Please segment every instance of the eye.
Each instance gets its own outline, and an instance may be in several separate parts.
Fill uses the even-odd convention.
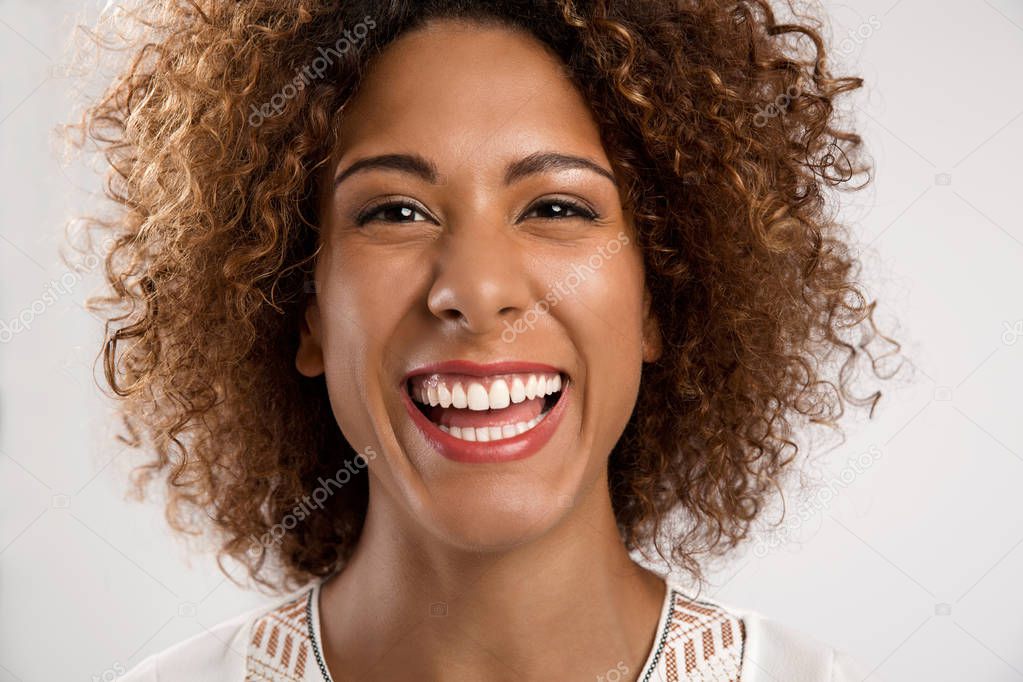
[[[425,219],[429,220],[416,204],[409,201],[392,201],[371,207],[359,213],[355,220],[356,224],[360,226],[378,219],[384,222],[405,223],[424,221],[414,219],[417,214]]]
[[[525,215],[524,219],[536,214],[540,219],[558,220],[576,217],[581,217],[592,221],[599,216],[593,211],[581,203],[565,199],[549,199],[536,202]]]

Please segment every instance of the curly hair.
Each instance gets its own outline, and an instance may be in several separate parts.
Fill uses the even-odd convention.
[[[841,188],[870,167],[857,158],[862,139],[839,125],[834,98],[862,86],[861,78],[831,76],[819,22],[796,13],[799,23],[778,23],[768,0],[348,0],[165,0],[139,3],[116,16],[139,30],[127,38],[131,59],[71,128],[80,134],[76,145],[96,148],[110,165],[105,194],[114,201],[115,216],[88,222],[108,238],[103,269],[108,290],[88,302],[107,321],[102,360],[124,424],[121,440],[150,454],[132,473],[135,493],[144,497],[154,476],[166,482],[168,522],[177,530],[216,539],[218,561],[237,559],[259,585],[291,587],[344,568],[360,535],[368,501],[368,477],[356,477],[317,514],[308,515],[267,551],[251,551],[253,538],[265,534],[326,476],[357,456],[332,417],[324,377],[304,378],[294,368],[298,328],[319,243],[317,188],[338,137],[339,112],[357,89],[370,59],[402,33],[440,16],[487,22],[527,31],[552,49],[592,108],[636,230],[665,352],[644,367],[636,407],[607,464],[610,494],[621,538],[630,550],[669,543],[670,561],[702,582],[701,555],[720,556],[747,538],[800,447],[792,440],[797,421],[834,427],[846,403],[875,408],[881,391],[859,398],[850,390],[857,359],[867,356],[874,374],[884,377],[868,345],[878,334],[847,230],[830,215],[827,188]],[[686,525],[663,536],[664,521],[678,514]]]

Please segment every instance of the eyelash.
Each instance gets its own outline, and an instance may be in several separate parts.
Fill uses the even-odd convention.
[[[597,220],[600,216],[583,204],[578,202],[566,199],[550,199],[539,201],[531,205],[527,215],[538,208],[553,205],[561,205],[578,214],[561,218],[541,218],[547,220],[562,220],[576,217],[591,220]],[[415,212],[424,213],[415,203],[407,200],[395,200],[371,207],[360,213],[356,218],[355,222],[360,227],[374,220],[377,215],[386,210],[405,208]],[[417,221],[385,221],[389,222],[419,222]]]

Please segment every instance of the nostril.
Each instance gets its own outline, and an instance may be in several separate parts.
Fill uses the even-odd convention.
[[[442,316],[447,320],[456,321],[462,318],[463,314],[459,311],[455,309],[449,309],[442,312]]]

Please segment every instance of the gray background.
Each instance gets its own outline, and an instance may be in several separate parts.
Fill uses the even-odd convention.
[[[839,102],[863,136],[878,170],[869,190],[843,197],[842,215],[861,239],[867,279],[880,302],[878,320],[901,341],[912,364],[902,381],[886,382],[878,415],[870,422],[855,412],[844,444],[818,440],[815,463],[806,463],[808,488],[789,499],[790,522],[760,536],[742,553],[715,569],[710,597],[758,610],[852,653],[875,680],[1023,680],[1023,511],[1023,432],[1018,383],[1023,374],[1023,232],[1018,206],[1023,176],[1018,167],[1023,138],[1023,4],[1016,0],[857,0],[854,6],[827,1],[836,49],[835,72],[863,75],[867,87]],[[31,327],[0,342],[0,680],[108,680],[147,656],[268,599],[239,589],[217,572],[213,560],[191,552],[167,532],[158,503],[141,505],[122,499],[132,457],[113,440],[112,410],[93,383],[92,362],[99,348],[101,325],[81,305],[98,281],[86,275],[52,300],[48,295],[69,271],[56,255],[64,224],[94,200],[100,181],[80,162],[65,164],[53,126],[68,117],[74,96],[92,78],[66,69],[72,25],[99,12],[106,2],[0,0],[0,226],[0,322],[27,315]]]

